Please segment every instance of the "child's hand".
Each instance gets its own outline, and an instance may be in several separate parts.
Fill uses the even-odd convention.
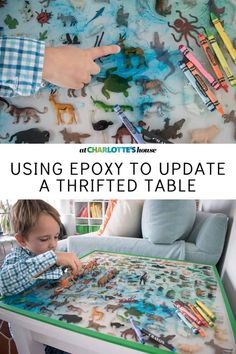
[[[64,88],[81,89],[85,84],[90,82],[91,76],[100,73],[100,68],[94,61],[98,58],[111,54],[115,54],[120,51],[120,47],[116,45],[112,45],[108,46],[104,46],[86,49],[82,49],[71,46],[45,48],[45,54],[43,72],[43,78],[49,82]]]
[[[56,258],[57,256],[56,264],[59,266],[66,266],[71,268],[73,276],[74,274],[75,276],[80,274],[82,269],[82,264],[78,257],[73,253],[63,252],[56,252]]]

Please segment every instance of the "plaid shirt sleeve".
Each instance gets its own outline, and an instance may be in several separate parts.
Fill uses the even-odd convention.
[[[18,248],[6,257],[0,272],[0,285],[1,295],[11,295],[19,293],[27,289],[35,283],[37,279],[56,279],[60,278],[63,274],[62,269],[56,265],[56,255],[54,251],[49,251],[34,257],[21,248]],[[38,276],[41,272],[42,274]]]
[[[34,95],[43,85],[42,74],[43,69],[45,46],[45,42],[29,38],[9,37],[3,36],[5,37],[0,37],[0,96],[11,97],[19,95],[24,96]]]

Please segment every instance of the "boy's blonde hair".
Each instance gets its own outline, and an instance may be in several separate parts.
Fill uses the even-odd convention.
[[[39,218],[40,214],[44,213],[49,215],[61,226],[60,216],[57,210],[45,201],[41,200],[18,200],[13,206],[11,212],[11,220],[13,228],[15,233],[19,233],[24,237],[26,238],[31,230],[36,224]]]

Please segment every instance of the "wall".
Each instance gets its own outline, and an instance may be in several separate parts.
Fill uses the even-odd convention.
[[[235,302],[236,294],[236,263],[235,259],[236,253],[236,201],[229,200],[225,201],[221,200],[204,200],[200,202],[200,206],[201,210],[205,211],[214,212],[220,212],[224,213],[229,216],[229,225],[228,230],[225,247],[222,256],[218,265],[218,269],[223,282],[224,287],[228,296],[229,301],[233,312],[236,318],[236,300]]]

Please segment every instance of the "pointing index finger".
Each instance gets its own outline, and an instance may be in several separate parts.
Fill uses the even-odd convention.
[[[91,55],[93,60],[94,60],[101,57],[112,54],[116,54],[120,52],[120,47],[117,45],[111,45],[109,46],[103,46],[92,48],[89,49]]]

